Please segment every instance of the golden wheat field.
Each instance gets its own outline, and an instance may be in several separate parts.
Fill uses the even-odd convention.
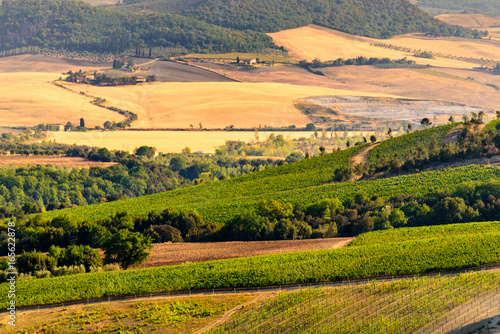
[[[475,72],[462,69],[441,69],[437,70],[433,69],[380,69],[369,66],[345,66],[321,69],[327,76],[343,82],[353,89],[376,93],[385,93],[425,100],[436,100],[447,101],[486,108],[494,108],[500,106],[500,94],[492,87],[486,85],[485,83],[495,84],[497,76],[480,72]],[[477,76],[476,80],[471,79]]]
[[[56,86],[50,83],[54,80],[58,79],[60,75],[48,73],[0,73],[0,126],[34,126],[41,123],[60,124],[65,124],[69,121],[78,126],[80,118],[84,118],[86,126],[91,127],[98,125],[102,126],[105,121],[122,121],[124,117],[115,112],[89,104],[91,99]]]
[[[110,149],[122,150],[132,152],[137,148],[143,145],[155,147],[159,151],[165,153],[180,153],[185,147],[189,147],[192,152],[214,153],[215,149],[223,144],[228,140],[238,140],[250,142],[255,140],[255,133],[251,131],[103,131],[91,131],[87,132],[50,132],[47,139],[62,143],[102,147]],[[281,134],[287,139],[309,138],[314,135],[314,132],[302,131],[258,131],[259,141],[266,139],[272,134],[278,135]],[[347,136],[369,135],[374,133],[370,132],[348,131]]]
[[[304,59],[311,60],[315,58],[325,61],[340,58],[346,59],[360,56],[369,57],[387,57],[393,59],[401,59],[405,57],[415,61],[419,64],[427,64],[438,67],[469,68],[477,67],[478,64],[459,60],[437,57],[433,59],[414,57],[412,52],[387,48],[376,44],[391,45],[402,48],[409,48],[413,50],[425,50],[446,55],[500,60],[500,46],[489,40],[473,40],[453,38],[432,38],[404,35],[385,40],[374,39],[356,36],[317,26],[310,25],[301,28],[286,30],[270,34],[277,45],[283,45],[297,59]]]
[[[233,125],[237,128],[256,128],[268,126],[277,127],[295,125],[302,128],[311,121],[294,107],[294,100],[311,96],[326,95],[388,96],[385,94],[338,90],[326,88],[273,83],[201,82],[199,83],[160,83],[131,86],[111,87],[100,87],[65,83],[66,86],[75,91],[83,91],[94,96],[104,97],[109,105],[134,112],[139,116],[138,120],[132,123],[132,128],[151,128],[162,129],[185,128],[199,128],[200,124],[204,128],[223,128]]]
[[[443,14],[435,17],[442,21],[452,25],[458,25],[463,27],[474,28],[486,28],[496,26],[500,26],[500,16],[488,16],[481,14]]]
[[[94,62],[82,60],[51,57],[43,55],[37,55],[23,54],[25,55],[12,56],[0,58],[0,73],[27,72],[52,73],[57,73],[58,77],[69,71],[90,71],[99,70],[111,66],[110,64],[102,62]]]

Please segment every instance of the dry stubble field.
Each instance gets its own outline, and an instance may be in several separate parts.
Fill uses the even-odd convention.
[[[147,261],[142,265],[136,268],[146,268],[180,264],[189,262],[190,263],[225,259],[243,257],[280,253],[338,248],[343,247],[352,241],[352,238],[328,238],[325,239],[285,240],[276,241],[228,242],[202,243],[169,243],[155,244]]]
[[[472,68],[479,65],[454,59],[442,58],[430,59],[415,57],[409,52],[377,46],[374,44],[383,44],[419,50],[426,50],[432,52],[465,57],[484,58],[500,60],[500,46],[495,41],[452,38],[431,38],[407,35],[398,36],[385,40],[375,39],[351,35],[330,29],[313,25],[282,31],[270,34],[277,45],[283,45],[297,59],[305,59],[310,60],[317,58],[323,61],[329,60],[354,58],[359,56],[370,57],[387,57],[393,59],[401,59],[405,57],[420,64],[442,67],[465,68]]]
[[[0,155],[0,166],[17,166],[40,165],[48,165],[66,167],[79,168],[100,167],[105,168],[116,164],[118,163],[112,162],[107,162],[91,161],[84,158],[77,158],[61,156],[36,156],[4,155]]]
[[[61,76],[56,73],[18,72],[14,73],[0,73],[0,126],[34,126],[41,123],[65,124],[69,121],[79,126],[79,119],[83,117],[87,126],[92,127],[96,125],[101,125],[106,121],[122,121],[124,117],[117,113],[92,105],[90,98],[65,90],[52,84],[52,81],[57,79]]]
[[[111,87],[101,87],[64,83],[66,87],[76,91],[83,91],[91,95],[106,98],[108,105],[131,111],[138,114],[139,119],[131,124],[133,128],[180,128],[189,129],[191,124],[197,129],[200,122],[204,128],[223,128],[232,125],[238,128],[252,128],[266,125],[276,127],[295,125],[302,128],[311,121],[294,107],[294,101],[301,98],[320,95],[344,95],[384,97],[389,95],[378,93],[370,93],[277,83],[199,82],[197,83],[158,83],[133,86]]]

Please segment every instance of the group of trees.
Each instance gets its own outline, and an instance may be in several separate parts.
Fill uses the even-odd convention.
[[[363,65],[374,65],[385,68],[402,67],[408,67],[412,68],[427,67],[427,65],[418,65],[412,60],[407,60],[406,57],[402,59],[398,60],[392,60],[389,58],[378,58],[374,57],[368,58],[361,56],[355,58],[351,58],[346,60],[339,58],[335,60],[327,61],[323,62],[316,57],[311,63],[306,60],[301,60],[299,63],[300,66],[308,70],[319,68],[328,67],[336,67],[350,65],[362,66]]]
[[[495,0],[419,0],[419,6],[430,8],[435,8],[453,10],[455,11],[460,10],[468,10],[472,9],[480,13],[489,14],[496,14],[500,13],[500,3]]]
[[[491,154],[493,148],[500,149],[500,129],[493,131],[481,131],[476,128],[474,124],[481,121],[478,115],[465,122],[456,142],[447,142],[439,143],[433,138],[428,145],[424,144],[417,145],[403,154],[398,154],[388,155],[378,154],[375,160],[370,163],[363,166],[356,166],[355,171],[366,176],[381,172],[398,173],[403,173],[412,172],[436,165],[458,161],[466,159],[485,157]],[[427,118],[427,124],[431,123]]]
[[[197,6],[183,10],[182,14],[210,23],[240,30],[252,30],[264,32],[272,32],[304,26],[310,24],[315,24],[352,34],[377,38],[388,38],[395,35],[413,32],[421,32],[449,36],[454,34],[458,31],[458,27],[449,25],[433,18],[407,1],[397,0],[384,1],[362,0],[348,0],[344,1],[324,0],[311,0],[307,1],[293,0],[253,1],[251,7],[247,1],[233,2],[225,0],[208,0]],[[462,34],[472,34],[471,29],[465,29]]]
[[[120,53],[133,49],[158,46],[165,47],[181,46],[195,52],[227,52],[234,51],[247,52],[274,46],[271,38],[262,33],[237,31],[216,26],[178,15],[170,14],[130,14],[94,7],[77,0],[26,0],[10,1],[3,1],[0,11],[0,51],[27,46],[49,47],[59,49]]]
[[[123,151],[111,151],[106,148],[96,148],[47,142],[37,143],[27,143],[14,138],[20,137],[6,135],[7,138],[0,139],[0,152],[4,151],[12,154],[57,155],[64,155],[68,157],[83,157],[92,161],[113,162],[118,164],[105,168],[101,167],[77,168],[45,166],[11,167],[0,167],[0,218],[17,216],[74,206],[84,205],[152,194],[191,185],[235,176],[270,167],[280,162],[272,159],[251,159],[185,153],[164,155],[153,158],[155,154],[154,148],[147,146],[139,147],[133,156]]]

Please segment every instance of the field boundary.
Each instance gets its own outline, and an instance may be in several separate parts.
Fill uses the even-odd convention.
[[[204,296],[204,295],[248,293],[273,292],[300,290],[304,288],[325,287],[336,287],[367,284],[373,282],[391,282],[395,280],[401,280],[425,277],[434,277],[441,276],[452,277],[462,274],[486,271],[500,271],[500,263],[495,263],[466,269],[424,273],[411,274],[369,277],[358,279],[338,281],[330,281],[294,284],[287,284],[266,286],[229,288],[195,289],[171,291],[160,291],[153,293],[135,294],[117,295],[98,298],[91,298],[75,300],[64,302],[15,307],[20,311],[47,309],[75,305],[89,305],[122,300],[127,301],[147,298],[162,297]]]

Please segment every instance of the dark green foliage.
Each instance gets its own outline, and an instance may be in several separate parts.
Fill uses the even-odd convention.
[[[55,267],[55,263],[54,259],[44,253],[35,251],[29,252],[23,252],[16,260],[16,267],[20,273],[33,273],[40,270],[46,270],[51,271]]]
[[[136,232],[132,232],[126,229],[123,229],[118,231],[105,241],[102,248],[105,256],[105,263],[119,263],[123,269],[127,269],[129,266],[142,264],[150,254],[146,251],[152,248],[151,239],[142,235],[142,234]]]
[[[181,233],[181,231],[176,228],[169,225],[151,225],[148,229],[144,231],[145,235],[150,237],[154,243],[175,242],[182,242],[183,240]]]
[[[460,11],[470,9],[481,13],[492,14],[496,14],[500,13],[500,3],[496,0],[419,0],[418,5],[421,7],[427,8],[444,9],[456,11],[458,10]]]
[[[150,158],[154,156],[155,154],[155,148],[148,146],[140,146],[135,153],[138,156],[145,156]]]
[[[223,239],[228,240],[255,241],[264,240],[268,239],[273,230],[273,226],[270,222],[268,218],[263,217],[254,213],[249,213],[251,214],[238,215],[226,224],[221,231],[223,235]]]
[[[388,38],[395,35],[413,32],[423,32],[435,35],[452,35],[457,32],[457,28],[436,20],[408,2],[400,0],[346,0],[342,1],[330,0],[275,0],[271,1],[257,0],[253,1],[207,0],[188,4],[180,8],[167,8],[164,2],[140,1],[129,6],[127,5],[116,7],[122,10],[136,11],[145,8],[155,11],[172,11],[213,24],[240,30],[251,30],[265,32],[272,32],[315,24],[353,34],[378,38]],[[461,29],[461,33],[470,33],[468,29]]]
[[[58,259],[57,264],[59,266],[75,266],[84,265],[88,272],[91,266],[98,267],[102,267],[102,260],[101,255],[99,251],[94,249],[87,245],[70,245],[64,252],[63,256]]]
[[[120,53],[134,48],[138,54],[145,48],[159,46],[165,47],[182,46],[189,50],[217,52],[240,51],[252,51],[273,46],[272,40],[266,35],[252,32],[240,32],[211,25],[174,14],[128,14],[97,8],[76,0],[19,0],[17,1],[3,1],[0,13],[0,51],[25,46],[49,47],[59,49]]]

